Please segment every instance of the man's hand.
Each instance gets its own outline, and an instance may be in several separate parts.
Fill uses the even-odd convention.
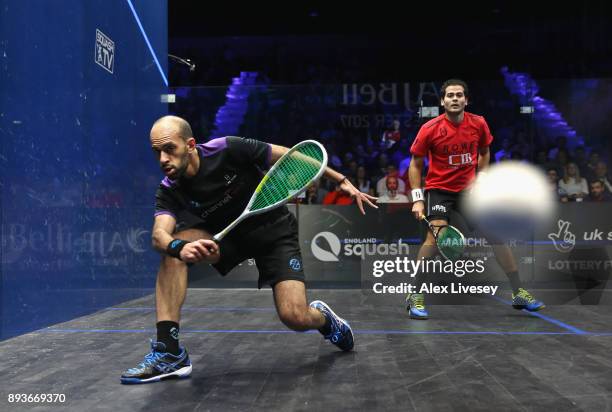
[[[364,202],[370,206],[377,209],[378,207],[372,201],[377,202],[378,198],[362,192],[357,189],[346,177],[340,184],[340,189],[349,195],[354,198],[362,214],[365,215],[365,211],[363,205]]]
[[[412,211],[414,215],[417,220],[422,220],[424,216],[424,212],[425,206],[423,201],[415,201],[412,207]]]
[[[184,246],[180,253],[181,260],[190,263],[204,262],[209,263],[215,263],[219,261],[220,257],[220,252],[218,244],[214,241],[210,239],[200,239],[189,243]]]

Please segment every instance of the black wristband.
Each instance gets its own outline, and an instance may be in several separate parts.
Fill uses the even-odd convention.
[[[344,177],[336,183],[341,184],[346,180],[348,180],[348,178],[346,176],[342,176]]]
[[[180,259],[180,253],[184,246],[190,242],[186,242],[188,241],[177,239],[173,239],[168,245],[166,249],[167,254],[178,259]]]

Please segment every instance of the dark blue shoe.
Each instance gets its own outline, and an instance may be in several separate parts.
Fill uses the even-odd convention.
[[[533,312],[538,311],[545,308],[545,304],[542,302],[535,299],[529,292],[522,288],[519,288],[519,292],[515,295],[512,295],[513,300],[512,303],[513,308],[520,310],[524,309],[528,311]]]
[[[122,374],[121,379],[121,383],[126,384],[135,384],[155,382],[168,378],[184,378],[189,376],[192,370],[192,366],[185,348],[181,348],[181,354],[175,355],[166,352],[166,348],[163,343],[151,341],[151,352],[145,356],[144,361],[138,367],[129,369]]]
[[[406,297],[406,309],[409,313],[410,318],[423,320],[428,319],[428,313],[425,307],[424,302],[424,294],[419,294],[414,293],[410,294]]]
[[[328,305],[321,301],[317,300],[310,303],[310,307],[314,308],[320,311],[326,318],[330,320],[331,327],[331,331],[328,335],[324,335],[324,338],[328,340],[335,345],[344,351],[349,351],[353,349],[354,343],[354,339],[351,327],[346,321],[335,314]]]

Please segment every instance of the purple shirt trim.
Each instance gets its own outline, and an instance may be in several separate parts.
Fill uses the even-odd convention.
[[[196,145],[201,149],[203,157],[211,156],[223,150],[227,147],[227,138],[225,137],[213,139],[203,144]]]
[[[161,185],[162,185],[169,188],[173,186],[175,183],[176,182],[172,180],[167,177],[166,177],[161,181]]]
[[[154,217],[156,217],[160,215],[169,215],[175,218],[176,220],[176,216],[172,213],[168,211],[159,211],[154,214]]]

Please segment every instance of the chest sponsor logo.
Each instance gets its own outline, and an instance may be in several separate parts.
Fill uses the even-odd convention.
[[[471,153],[464,153],[460,154],[457,154],[448,156],[448,164],[453,166],[457,166],[468,165],[473,163],[473,159]]]
[[[226,174],[225,176],[224,174],[225,183],[226,181],[226,186],[227,186],[233,183],[233,182],[237,177],[237,175],[236,174],[232,175]]]

